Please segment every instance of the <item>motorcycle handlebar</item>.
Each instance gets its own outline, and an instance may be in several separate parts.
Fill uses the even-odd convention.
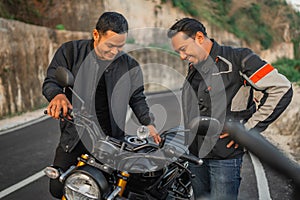
[[[202,165],[203,161],[203,160],[191,154],[181,153],[179,152],[174,148],[169,147],[171,148],[166,148],[165,151],[166,155],[169,156],[173,156],[178,157],[191,162],[198,165]]]
[[[203,164],[203,160],[193,155],[183,154],[179,156],[181,157],[179,158],[185,159],[198,165],[202,165]]]
[[[248,131],[240,124],[230,122],[226,124],[226,129],[230,134],[233,140],[247,148],[251,152],[255,155],[261,160],[280,173],[286,176],[287,178],[292,179],[297,188],[300,188],[300,166],[295,162],[288,158],[284,153],[280,151],[272,144],[257,132],[253,130]]]

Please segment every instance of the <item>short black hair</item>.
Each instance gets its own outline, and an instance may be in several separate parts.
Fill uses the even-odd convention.
[[[191,18],[183,18],[179,20],[169,29],[167,34],[169,38],[171,38],[175,36],[178,32],[182,32],[186,34],[187,36],[191,37],[195,37],[196,33],[200,31],[201,32],[206,36],[207,36],[206,29],[204,25],[202,23],[195,19]]]
[[[96,26],[97,31],[102,34],[109,30],[119,34],[126,33],[128,32],[128,23],[126,19],[122,14],[115,12],[104,12],[99,18],[97,23]]]

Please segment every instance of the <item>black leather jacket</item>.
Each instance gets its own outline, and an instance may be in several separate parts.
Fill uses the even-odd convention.
[[[143,77],[141,69],[137,61],[132,58],[128,55],[122,52],[107,66],[99,66],[97,63],[97,57],[93,49],[93,40],[77,40],[64,43],[56,52],[48,68],[46,77],[43,84],[43,94],[49,102],[58,94],[65,93],[69,100],[72,102],[72,94],[70,90],[60,87],[55,80],[55,69],[59,66],[67,67],[73,74],[76,78],[74,88],[76,88],[76,80],[81,79],[80,85],[81,89],[78,93],[85,101],[85,103],[91,113],[94,113],[94,97],[95,89],[102,74],[104,74],[106,82],[107,97],[109,104],[109,110],[112,132],[112,136],[118,138],[124,136],[124,131],[127,107],[129,105],[137,117],[141,124],[146,125],[153,124],[153,120],[150,116],[149,109],[145,99],[143,83]],[[67,153],[73,149],[80,139],[74,125],[66,121],[60,121],[61,133],[60,144]],[[81,74],[88,73],[88,77]],[[75,103],[73,102],[73,108]]]

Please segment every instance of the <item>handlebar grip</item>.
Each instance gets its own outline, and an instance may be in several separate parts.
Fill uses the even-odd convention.
[[[68,109],[67,115],[68,115],[73,118],[73,110],[72,109]],[[64,118],[63,113],[62,115],[62,110],[59,115],[60,118]],[[46,114],[47,116],[48,112],[47,110],[46,110],[44,110],[44,114]]]
[[[202,159],[195,156],[191,154],[183,154],[179,156],[181,157],[179,158],[182,158],[189,161],[195,163],[193,164],[201,165],[203,164],[203,160]]]

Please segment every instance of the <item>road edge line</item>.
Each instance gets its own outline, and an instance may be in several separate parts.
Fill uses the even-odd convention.
[[[27,185],[28,185],[36,180],[40,179],[41,177],[45,176],[45,174],[43,170],[42,170],[19,182],[1,191],[0,192],[0,199],[18,190]]]
[[[265,171],[262,164],[258,158],[250,152],[249,151],[250,158],[251,158],[254,169],[255,174],[257,183],[258,194],[259,200],[272,200],[271,196],[270,195],[270,191]]]

